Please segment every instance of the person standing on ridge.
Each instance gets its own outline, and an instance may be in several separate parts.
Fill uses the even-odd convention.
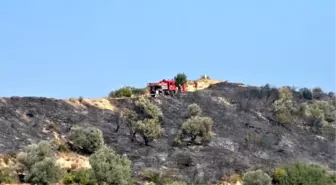
[[[196,80],[194,82],[194,86],[197,91],[197,88],[198,84]]]

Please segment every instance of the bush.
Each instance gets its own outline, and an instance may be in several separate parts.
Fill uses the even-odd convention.
[[[46,141],[41,141],[41,142],[37,144],[33,144],[26,147],[23,152],[19,153],[19,154],[17,158],[18,162],[22,164],[24,168],[24,170],[28,170],[29,171],[33,165],[44,160],[46,158],[54,157],[56,151],[53,147],[51,143]]]
[[[143,117],[142,119],[148,118],[151,119],[156,119],[161,122],[163,119],[163,114],[161,108],[156,105],[150,102],[148,98],[142,97],[141,97],[135,102],[136,108],[137,113]]]
[[[141,173],[142,176],[146,181],[145,185],[187,185],[186,183],[182,181],[177,181],[173,179],[175,178],[170,177],[170,175],[164,172],[160,172],[151,170],[147,170]]]
[[[287,123],[291,123],[293,119],[293,115],[296,111],[297,112],[295,105],[292,100],[293,97],[292,92],[289,88],[280,88],[279,97],[281,98],[277,100],[273,103],[274,114],[275,112],[275,117],[277,121],[283,124]]]
[[[292,164],[288,164],[283,168],[278,168],[275,170],[274,179],[277,185],[282,185],[331,185],[335,183],[333,176],[320,166],[313,164],[309,164],[296,163]]]
[[[270,185],[272,184],[272,180],[270,176],[265,173],[261,170],[257,170],[255,171],[251,171],[244,174],[243,179],[243,184],[246,185]]]
[[[103,147],[90,156],[89,161],[92,168],[93,175],[96,180],[98,184],[103,184],[105,183],[111,185],[128,185],[132,183],[131,172],[131,161],[126,157],[116,154],[114,150],[106,147]]]
[[[326,101],[318,100],[316,101],[315,101],[311,104],[308,105],[305,111],[305,115],[308,117],[320,118],[325,121],[328,122],[332,122],[336,120],[336,110],[334,106]]]
[[[300,91],[300,95],[305,99],[312,100],[313,96],[312,95],[311,89],[310,91],[308,88],[301,88]]]
[[[68,152],[69,151],[68,147],[65,143],[61,143],[58,147],[57,150],[61,152]]]
[[[202,112],[202,109],[195,103],[191,104],[190,104],[187,109],[188,109],[188,113],[189,117],[198,116],[200,116]]]
[[[92,127],[83,128],[78,126],[75,126],[71,128],[68,138],[72,149],[78,152],[82,152],[87,154],[91,154],[100,149],[104,144],[103,134],[102,133],[99,129]]]
[[[131,90],[132,90],[132,94],[135,95],[142,95],[146,94],[147,90],[147,88],[136,88],[132,87]]]
[[[287,87],[282,87],[281,89],[280,87],[279,94],[279,98],[285,100],[291,100],[293,99],[293,95],[291,89],[290,89]]]
[[[0,184],[5,184],[18,183],[19,181],[19,180],[18,176],[14,173],[12,172],[15,171],[9,168],[3,168],[1,169],[0,170]]]
[[[130,97],[132,96],[132,92],[131,88],[127,87],[123,87],[115,91],[110,92],[109,96],[110,98],[117,97]]]
[[[51,158],[47,158],[42,161],[38,162],[32,166],[30,171],[29,172],[24,178],[25,181],[30,183],[46,185],[56,183],[63,177],[63,172],[60,166],[56,165],[55,163],[55,159]]]
[[[69,173],[63,178],[63,183],[67,185],[72,184],[88,185],[92,185],[96,184],[94,179],[93,178],[92,174],[93,175],[91,170],[85,169],[80,169],[80,170]]]
[[[135,126],[135,131],[141,135],[144,141],[146,146],[148,146],[148,143],[161,136],[163,132],[163,131],[160,125],[157,120],[158,119],[147,119],[146,117],[146,119],[138,121]]]
[[[316,87],[312,89],[312,95],[314,99],[318,99],[322,98],[323,94],[323,90],[319,87]]]
[[[135,111],[131,110],[126,110],[124,119],[128,128],[129,128],[131,139],[133,142],[136,137],[136,134],[139,133],[142,137],[143,138],[146,145],[148,145],[148,142],[152,141],[154,139],[159,137],[162,133],[161,124],[163,120],[163,114],[160,108],[156,105],[150,102],[147,98],[143,97],[140,97],[135,103]]]
[[[210,117],[204,117],[196,116],[190,118],[182,124],[182,126],[181,130],[175,139],[175,144],[179,144],[179,142],[186,137],[189,138],[191,143],[195,143],[195,141],[199,136],[201,139],[202,144],[205,144],[211,141],[213,134],[211,130],[212,129],[213,121]]]
[[[170,178],[164,174],[160,172],[156,171],[148,170],[145,171],[141,173],[143,174],[141,174],[144,179],[150,182],[149,184],[152,184],[150,183],[157,185],[166,185],[171,182]]]

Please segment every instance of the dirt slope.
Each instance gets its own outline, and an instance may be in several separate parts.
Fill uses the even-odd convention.
[[[133,162],[134,175],[138,177],[140,172],[147,168],[168,171],[174,175],[199,184],[208,184],[218,182],[226,173],[241,172],[263,166],[271,167],[288,162],[299,161],[319,163],[335,169],[335,140],[323,139],[313,134],[309,130],[301,128],[295,125],[284,127],[277,124],[269,113],[270,104],[274,98],[271,93],[275,90],[265,90],[270,96],[261,96],[252,100],[248,98],[247,108],[241,104],[246,94],[254,91],[253,87],[245,87],[239,84],[233,84],[225,82],[215,83],[202,90],[187,93],[177,97],[161,97],[153,99],[153,102],[160,106],[164,114],[164,122],[165,136],[155,141],[147,148],[139,137],[137,142],[130,142],[127,128],[123,128],[117,133],[113,130],[115,117],[114,110],[123,107],[133,108],[133,99],[95,99],[71,100],[49,99],[41,97],[13,97],[0,99],[0,152],[5,153],[18,151],[28,144],[50,139],[55,137],[53,133],[57,132],[61,137],[65,137],[71,126],[76,125],[86,126],[90,125],[98,127],[103,131],[106,142],[121,154],[126,154]],[[208,146],[171,147],[172,140],[185,119],[183,115],[190,103],[198,103],[203,110],[203,114],[212,117],[214,121],[213,130],[216,136]]]

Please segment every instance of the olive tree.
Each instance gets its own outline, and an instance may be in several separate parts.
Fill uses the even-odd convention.
[[[193,145],[198,137],[201,139],[202,144],[206,144],[211,141],[214,135],[212,131],[213,120],[209,117],[194,116],[186,120],[182,125],[181,129],[174,140],[174,143],[178,145],[181,144],[182,140],[186,138],[189,138],[190,143]]]
[[[83,152],[87,154],[91,154],[101,148],[104,144],[104,140],[102,132],[97,128],[93,127],[89,127],[85,128],[77,126],[75,126],[71,128],[68,138],[71,145],[72,149],[78,152]]]
[[[185,73],[179,73],[174,77],[175,83],[179,86],[179,90],[180,90],[180,86],[184,85],[187,81],[187,77]]]
[[[135,128],[136,132],[140,134],[144,141],[146,146],[148,146],[148,143],[161,136],[163,132],[163,131],[157,119],[147,119],[147,118],[143,120],[140,120],[136,123]]]
[[[89,161],[92,168],[93,177],[94,177],[98,184],[121,185],[127,185],[131,184],[132,180],[131,175],[132,175],[131,166],[131,161],[126,157],[118,154],[112,149],[105,146],[104,147],[100,149],[90,156]]]

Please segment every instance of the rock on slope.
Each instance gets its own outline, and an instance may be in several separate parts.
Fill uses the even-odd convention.
[[[218,182],[226,173],[241,172],[259,167],[273,167],[284,163],[296,161],[311,162],[324,164],[335,170],[335,141],[321,139],[310,132],[295,125],[284,127],[274,122],[269,112],[270,104],[277,98],[275,89],[268,90],[252,95],[256,90],[252,87],[245,87],[228,83],[219,83],[200,91],[192,92],[176,97],[162,97],[152,100],[162,108],[165,122],[163,126],[165,130],[165,135],[147,147],[142,143],[141,137],[135,142],[131,142],[128,135],[128,129],[123,127],[117,134],[114,130],[115,110],[122,107],[132,108],[134,101],[129,99],[96,100],[65,100],[34,97],[13,97],[0,99],[0,153],[17,152],[28,144],[53,138],[53,131],[65,136],[73,125],[89,126],[89,125],[97,127],[103,131],[106,143],[117,150],[121,154],[125,154],[132,160],[134,175],[138,176],[146,168],[160,170],[200,184]],[[184,115],[187,106],[192,103],[198,103],[203,110],[203,115],[212,117],[214,121],[213,131],[217,135],[208,146],[172,147],[172,140],[185,119]]]

